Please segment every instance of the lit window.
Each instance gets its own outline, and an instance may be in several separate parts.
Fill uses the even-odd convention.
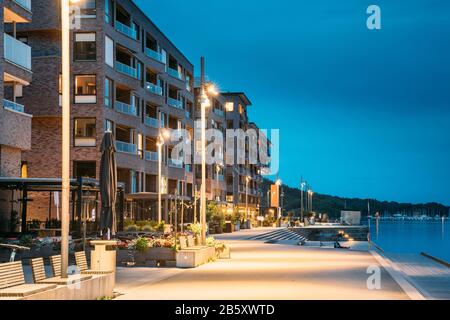
[[[75,103],[96,103],[96,75],[76,75],[75,78]]]
[[[226,102],[225,107],[226,111],[228,112],[232,112],[234,109],[234,103],[232,102]]]
[[[75,130],[74,134],[75,140],[75,146],[82,147],[90,147],[96,145],[96,118],[79,118],[75,119],[74,130]]]
[[[74,61],[96,61],[96,33],[78,33],[75,34],[74,57]]]

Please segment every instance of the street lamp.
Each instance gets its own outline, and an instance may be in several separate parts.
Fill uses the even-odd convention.
[[[208,95],[213,95],[213,96],[218,94],[217,90],[214,85],[210,84],[206,85],[205,82],[205,72],[204,57],[201,57],[201,95],[200,99],[201,111],[201,207],[200,214],[201,212],[202,232],[202,244],[206,246],[206,108],[210,107],[211,103]]]
[[[305,181],[304,183],[302,178],[300,186],[301,192],[301,222],[303,222],[304,212],[303,195],[305,185]]]
[[[248,210],[248,194],[249,182],[251,181],[251,177],[250,176],[246,176],[246,218],[248,221],[248,215],[249,217]]]
[[[159,135],[158,138],[157,142],[158,154],[158,223],[161,223],[162,219],[162,201],[161,197],[162,173],[161,175],[162,167],[162,148],[165,142],[165,138],[169,138],[170,134],[167,130],[162,130]]]
[[[61,228],[61,278],[68,278],[67,270],[68,268],[69,242],[69,221],[70,193],[70,4],[78,2],[78,0],[63,0],[61,3],[61,23],[62,45],[62,160],[62,175]]]
[[[216,194],[216,200],[217,198],[219,202],[221,200],[219,186],[219,174],[222,167],[221,164],[216,164],[216,190],[219,195],[217,196]]]

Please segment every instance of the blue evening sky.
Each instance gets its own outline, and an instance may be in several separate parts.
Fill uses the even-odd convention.
[[[437,201],[450,205],[450,1],[444,0],[372,0],[316,0],[312,1],[280,0],[134,0],[140,7],[195,65],[198,74],[199,57],[204,54],[206,61],[206,73],[225,90],[246,92],[254,104],[250,108],[250,117],[262,128],[279,128],[281,137],[280,178],[289,185],[298,186],[302,174],[316,192],[342,196],[413,202]],[[382,15],[382,30],[371,31],[366,28],[366,10],[369,4],[379,4]]]

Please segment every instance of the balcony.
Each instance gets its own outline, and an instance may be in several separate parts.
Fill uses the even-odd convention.
[[[217,176],[216,174],[216,179],[218,179],[220,181],[224,181],[224,175],[222,174],[218,174]]]
[[[138,77],[137,70],[134,68],[130,66],[125,64],[118,61],[116,61],[116,70],[120,72],[129,76],[137,79]]]
[[[153,128],[159,128],[159,123],[158,119],[147,116],[145,116],[145,125],[146,125]]]
[[[4,36],[4,58],[10,62],[14,64],[24,68],[31,71],[31,47],[5,33]]]
[[[135,40],[137,40],[137,31],[128,26],[116,20],[115,25],[115,29],[121,33]]]
[[[190,112],[186,110],[185,113],[186,118],[191,118],[191,116]]]
[[[31,0],[14,0],[14,2],[15,2],[25,9],[31,12]]]
[[[174,159],[170,158],[169,157],[168,162],[169,167],[179,168],[183,168],[183,161],[180,159]]]
[[[186,164],[185,167],[185,171],[189,173],[192,173],[192,165],[190,164]]]
[[[224,111],[219,109],[214,109],[214,113],[219,116],[222,117],[224,117]]]
[[[152,59],[162,63],[164,63],[164,61],[161,54],[160,53],[155,51],[151,49],[146,47],[145,50],[145,55]]]
[[[175,108],[182,109],[183,109],[182,105],[182,101],[175,99],[169,97],[167,100],[168,105]]]
[[[161,87],[149,82],[146,82],[146,89],[152,93],[158,95],[162,96],[162,89]]]
[[[128,115],[137,116],[137,109],[135,105],[132,105],[118,101],[116,99],[115,104],[116,110],[120,112]]]
[[[157,162],[158,160],[158,154],[157,152],[149,151],[145,151],[145,159],[146,161],[150,161]]]
[[[116,141],[116,148],[118,152],[126,153],[131,154],[137,154],[137,146],[134,144],[121,141]]]
[[[3,99],[3,104],[4,108],[14,111],[22,113],[24,113],[24,105],[19,104],[5,99]]]
[[[183,80],[183,77],[181,73],[176,70],[171,68],[167,68],[167,73],[171,76],[180,80]]]

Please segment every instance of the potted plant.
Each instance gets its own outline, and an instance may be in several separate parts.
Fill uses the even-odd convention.
[[[128,245],[129,255],[132,259],[133,265],[137,263],[144,263],[145,261],[145,254],[149,247],[149,242],[147,238],[143,237],[137,237],[137,238],[130,241]]]
[[[197,223],[189,225],[188,230],[192,232],[194,236],[195,240],[195,244],[196,246],[200,245],[200,238],[202,231],[202,226],[200,223]]]

